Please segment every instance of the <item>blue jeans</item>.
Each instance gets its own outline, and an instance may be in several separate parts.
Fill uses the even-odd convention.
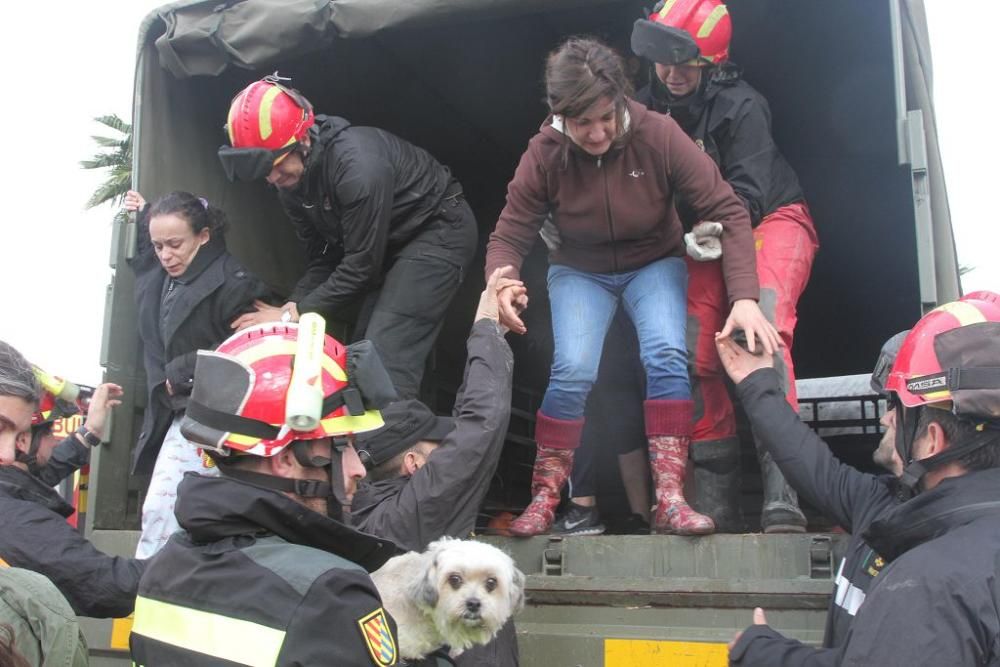
[[[602,274],[584,272],[560,264],[549,267],[548,281],[555,349],[549,384],[541,406],[541,413],[556,419],[575,420],[583,417],[586,400],[596,378],[605,337],[620,299],[637,330],[640,356],[646,375],[646,399],[690,399],[690,387],[687,370],[686,332],[687,272],[683,258],[671,257],[655,261],[636,271]]]

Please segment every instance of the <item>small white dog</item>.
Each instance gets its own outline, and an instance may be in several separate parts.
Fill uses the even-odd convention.
[[[412,552],[392,558],[372,576],[386,609],[396,621],[398,629],[399,655],[405,659],[420,659],[444,645],[449,645],[453,657],[473,646],[488,643],[511,616],[524,606],[524,577],[507,554],[493,546],[476,541],[443,538],[430,544],[424,553]]]

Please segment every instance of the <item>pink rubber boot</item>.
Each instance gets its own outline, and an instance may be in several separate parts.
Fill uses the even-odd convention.
[[[561,420],[548,417],[538,411],[535,431],[537,452],[532,475],[531,487],[532,501],[521,515],[510,524],[509,530],[512,535],[526,537],[548,533],[555,518],[555,512],[561,497],[561,491],[571,472],[574,452],[580,441],[584,420]]]
[[[689,400],[662,400],[647,400],[644,404],[650,461],[657,502],[652,525],[654,532],[664,534],[697,535],[712,534],[716,528],[712,519],[693,510],[683,497],[683,485],[691,440],[690,436],[693,412],[693,402]]]

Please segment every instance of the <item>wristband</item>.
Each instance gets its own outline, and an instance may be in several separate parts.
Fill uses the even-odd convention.
[[[102,441],[100,437],[86,428],[85,426],[81,426],[75,431],[75,435],[79,436],[85,443],[88,447],[96,447],[101,445]]]

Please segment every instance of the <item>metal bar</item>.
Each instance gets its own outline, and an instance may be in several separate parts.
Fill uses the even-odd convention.
[[[907,121],[905,76],[903,60],[902,27],[901,12],[899,4],[900,0],[888,0],[889,8],[892,50],[897,139],[897,150],[898,164],[902,165],[910,163],[909,146],[907,139],[906,125]]]

